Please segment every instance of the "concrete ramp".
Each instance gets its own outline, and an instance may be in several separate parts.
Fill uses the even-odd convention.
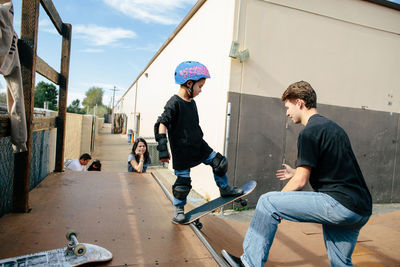
[[[6,258],[63,247],[68,243],[64,235],[70,229],[76,230],[80,242],[91,243],[106,248],[113,253],[114,259],[105,266],[133,265],[137,266],[148,265],[177,266],[218,266],[210,253],[189,226],[176,225],[171,223],[173,208],[169,200],[151,174],[99,172],[65,172],[51,174],[36,188],[30,194],[30,202],[31,212],[26,214],[9,214],[0,218],[0,258]]]

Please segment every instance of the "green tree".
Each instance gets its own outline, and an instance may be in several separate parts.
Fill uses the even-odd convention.
[[[96,112],[95,116],[96,115],[98,117],[103,117],[105,113],[106,114],[109,114],[110,112],[110,108],[104,105],[100,105],[100,106],[98,105],[97,107],[89,108],[88,113],[89,114],[93,115],[95,110]]]
[[[78,99],[74,99],[76,100],[73,100],[71,104],[67,107],[67,112],[72,113],[85,114],[85,110],[82,108],[80,108],[80,100]]]
[[[85,108],[85,110],[88,106],[91,109],[96,106],[96,105],[101,106],[103,105],[102,100],[104,91],[102,88],[98,87],[91,87],[85,94],[86,96],[83,101],[82,104]]]
[[[36,85],[34,99],[34,107],[42,108],[44,107],[44,103],[45,101],[49,102],[48,107],[51,110],[56,110],[57,108],[57,100],[58,94],[56,86],[50,83],[47,83],[43,81],[41,81]]]

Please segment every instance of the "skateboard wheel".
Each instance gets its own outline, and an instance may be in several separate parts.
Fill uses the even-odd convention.
[[[78,244],[78,245],[74,247],[73,251],[75,255],[79,257],[85,255],[86,251],[86,247],[82,244]]]
[[[197,219],[194,223],[194,224],[196,227],[197,228],[200,230],[201,230],[203,226],[201,222],[198,220]]]
[[[67,232],[66,236],[67,240],[71,241],[71,236],[74,235],[76,236],[76,232],[73,230],[71,230]]]
[[[242,199],[240,201],[241,206],[245,207],[246,205],[247,207],[247,201]]]

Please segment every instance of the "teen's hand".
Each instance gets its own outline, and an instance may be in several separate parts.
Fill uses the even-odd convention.
[[[290,179],[295,175],[296,171],[297,170],[290,167],[290,166],[286,164],[282,164],[283,168],[284,169],[277,170],[276,175],[277,178],[282,181],[285,180]]]

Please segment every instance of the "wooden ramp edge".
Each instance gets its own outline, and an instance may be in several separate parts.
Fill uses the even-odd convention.
[[[104,247],[113,253],[113,260],[100,266],[136,266],[151,265],[174,266],[218,266],[212,255],[202,243],[190,227],[172,224],[173,208],[169,200],[151,174],[99,172],[72,172],[68,171],[63,173],[52,173],[30,193],[30,204],[31,212],[22,214],[9,214],[0,218],[0,259],[34,253],[66,246],[67,242],[65,235],[68,230],[73,229],[77,232],[79,241]]]

